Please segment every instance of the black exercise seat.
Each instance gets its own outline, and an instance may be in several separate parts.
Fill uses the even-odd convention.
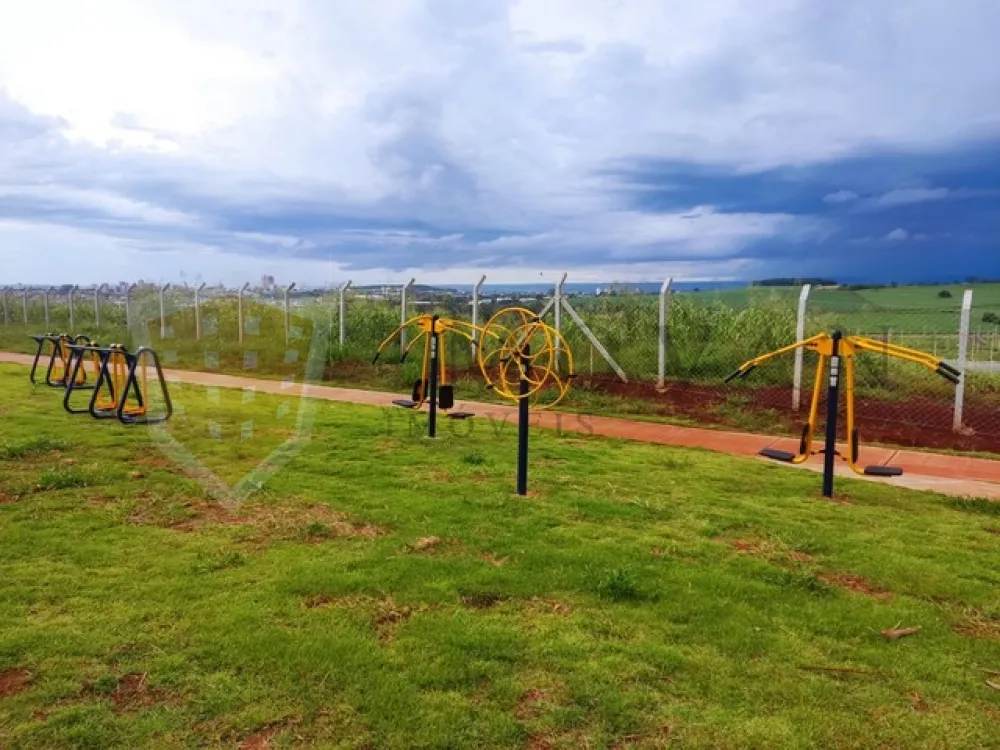
[[[796,454],[778,449],[766,448],[759,451],[759,455],[771,459],[784,462],[793,462],[796,457]]]
[[[417,407],[418,402],[410,399],[397,399],[392,401],[393,404],[399,407],[403,408],[412,409]]]
[[[903,474],[903,470],[897,467],[887,466],[868,466],[864,468],[864,474],[869,476],[890,477],[900,476]]]

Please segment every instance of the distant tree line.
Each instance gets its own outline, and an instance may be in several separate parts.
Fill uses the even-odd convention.
[[[751,286],[758,287],[791,287],[802,286],[808,284],[814,286],[837,286],[837,282],[833,280],[820,278],[774,278],[770,279],[759,280],[751,282]]]

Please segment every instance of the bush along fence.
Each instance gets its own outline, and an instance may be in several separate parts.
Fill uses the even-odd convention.
[[[464,288],[449,290],[409,283],[383,286],[354,286],[349,280],[320,290],[299,288],[295,283],[265,289],[245,284],[238,288],[137,284],[89,287],[3,287],[0,338],[4,348],[25,349],[27,332],[70,330],[84,332],[103,341],[133,342],[138,331],[166,352],[168,365],[204,369],[204,351],[220,351],[221,361],[239,363],[246,347],[282,349],[288,341],[302,335],[301,319],[312,320],[320,331],[326,379],[383,387],[405,387],[415,365],[370,367],[372,353],[386,334],[411,315],[432,311],[480,324],[501,307],[518,305],[534,309],[566,337],[576,356],[578,380],[573,396],[576,407],[653,415],[689,422],[761,430],[790,430],[805,407],[803,393],[811,388],[814,366],[807,355],[769,364],[748,383],[726,387],[721,381],[744,360],[819,332],[839,330],[931,352],[967,374],[957,388],[890,358],[870,355],[858,360],[859,424],[871,441],[1000,453],[1000,284],[947,287],[752,287],[714,291],[677,291],[669,278],[652,294],[614,287],[589,293],[567,292],[566,275],[544,293],[501,291],[487,286],[485,276]],[[456,346],[448,358],[459,376],[466,369],[474,381],[474,346]],[[486,395],[467,388],[471,398]]]

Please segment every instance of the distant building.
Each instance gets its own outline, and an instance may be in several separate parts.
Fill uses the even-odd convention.
[[[270,275],[262,275],[261,280],[261,287],[264,292],[268,292],[272,291],[275,287],[275,281],[274,276]]]

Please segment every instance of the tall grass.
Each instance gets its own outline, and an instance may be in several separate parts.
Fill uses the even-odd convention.
[[[309,376],[405,389],[419,375],[420,357],[415,355],[400,368],[398,345],[390,345],[377,368],[369,366],[378,344],[400,323],[399,300],[378,300],[354,296],[347,302],[346,343],[339,344],[339,309],[337,295],[294,300],[286,338],[284,309],[279,298],[246,298],[244,343],[238,342],[238,303],[234,295],[206,300],[201,305],[202,338],[198,341],[191,293],[181,290],[167,294],[164,338],[160,335],[159,296],[149,292],[134,295],[131,306],[132,329],[127,328],[124,305],[116,301],[102,300],[100,329],[94,329],[93,298],[78,297],[75,316],[76,328],[105,343],[145,344],[155,346],[169,367],[250,372],[246,374],[283,376],[303,372],[303,362],[309,362]],[[795,337],[795,307],[793,297],[774,295],[742,299],[743,305],[718,295],[679,294],[671,298],[667,314],[666,377],[670,380],[717,385],[741,363],[757,355],[791,343]],[[650,382],[658,376],[659,300],[654,294],[571,298],[571,303],[589,328],[633,382]],[[859,393],[881,398],[897,398],[917,394],[944,396],[951,386],[911,365],[868,354],[858,360]],[[9,298],[12,322],[0,329],[0,347],[25,351],[34,350],[27,335],[44,329],[41,299],[29,300],[30,326],[19,325],[20,298]],[[562,330],[575,354],[578,372],[611,375],[614,371],[571,316],[563,314]],[[429,301],[415,300],[408,314],[428,312],[469,320],[469,300],[445,296]],[[794,357],[779,358],[756,372],[748,386],[791,386]],[[458,370],[475,370],[475,358],[467,342],[457,338],[447,341],[449,362]],[[810,312],[808,334],[845,326],[844,310]],[[66,330],[69,324],[65,301],[50,302],[50,330]],[[969,377],[969,393],[997,394],[995,375]],[[484,321],[508,302],[484,301],[479,320]],[[803,385],[808,389],[812,359],[809,355]],[[941,356],[950,356],[954,344],[941,346]],[[297,351],[296,359],[286,361],[291,350]],[[539,308],[541,301],[522,304]]]

